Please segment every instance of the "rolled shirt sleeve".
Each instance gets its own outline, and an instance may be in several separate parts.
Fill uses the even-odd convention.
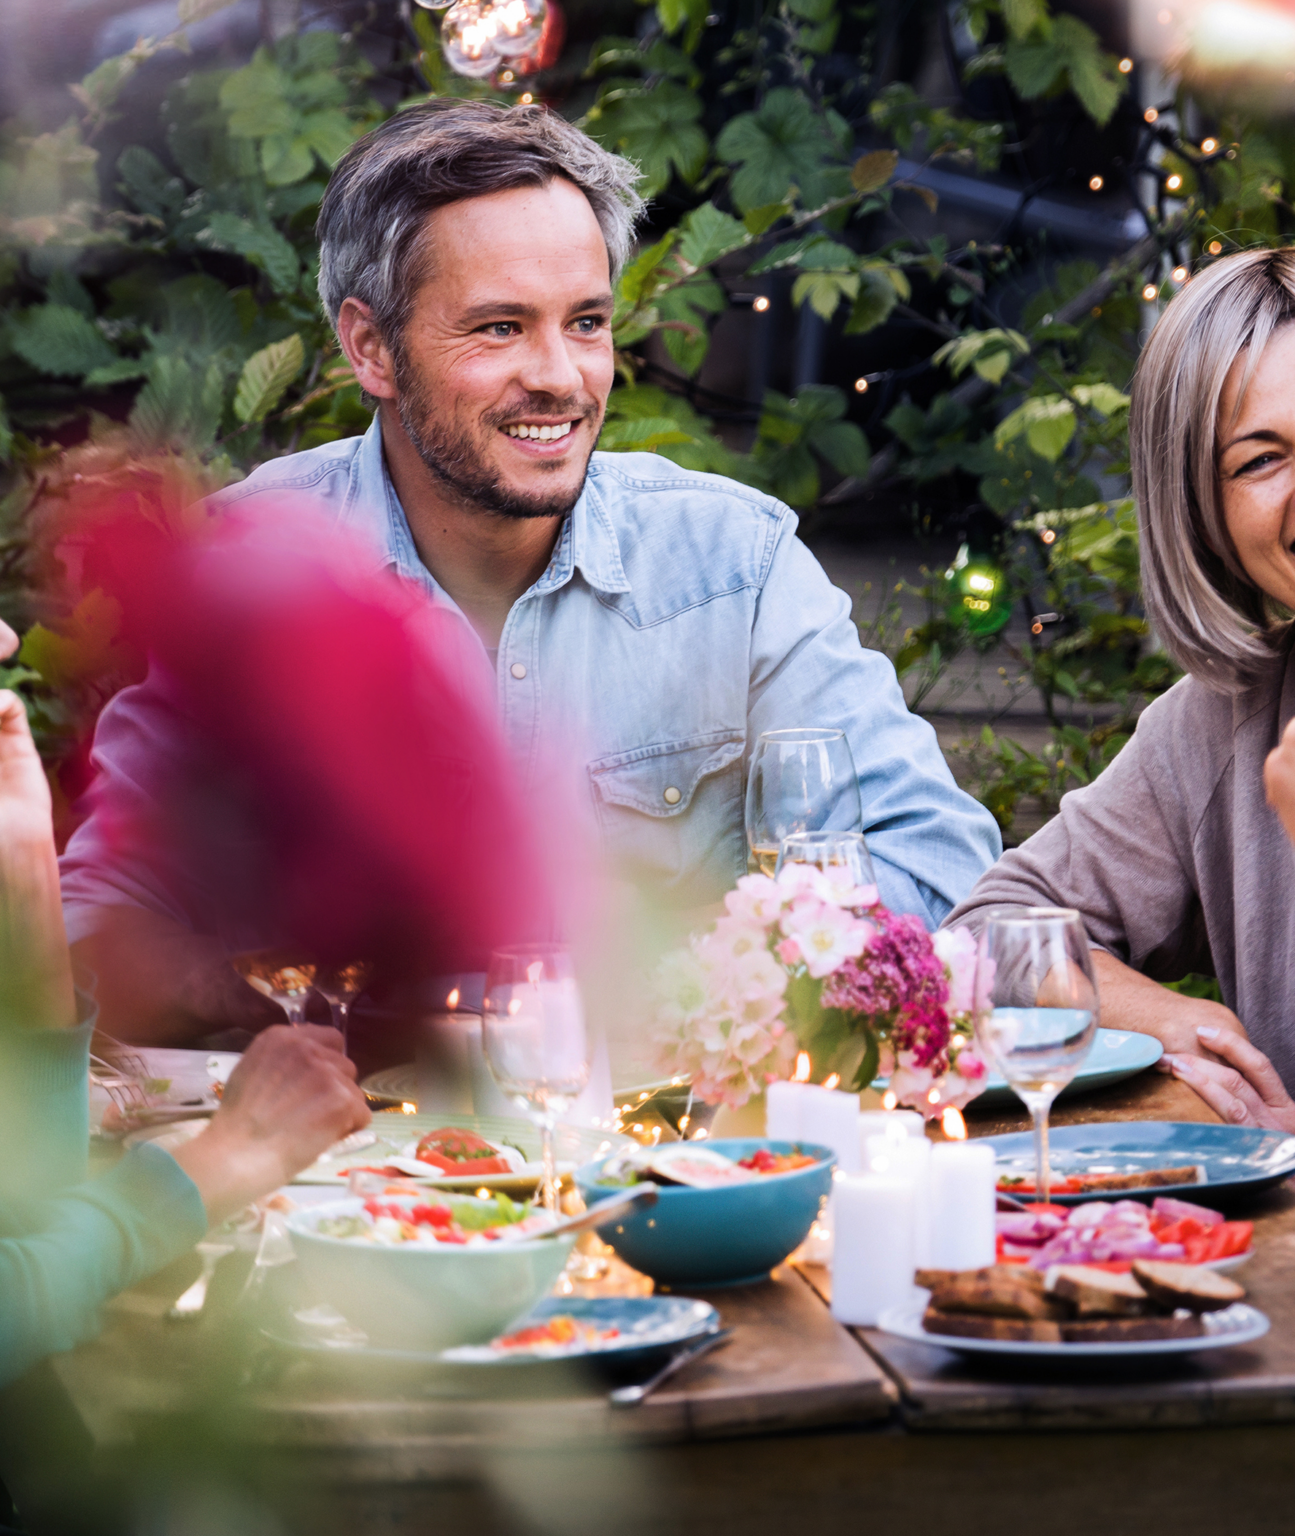
[[[794,518],[788,514],[760,595],[752,634],[749,740],[752,747],[761,732],[812,722],[845,729],[858,773],[865,838],[876,869],[880,898],[893,910],[917,914],[933,928],[962,900],[1001,852],[1001,837],[992,815],[956,785],[929,723],[908,711],[892,662],[882,653],[864,648],[850,614],[850,597],[832,585],[818,561],[794,534]]]

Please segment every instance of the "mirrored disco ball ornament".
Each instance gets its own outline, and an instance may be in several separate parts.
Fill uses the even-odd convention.
[[[511,58],[530,53],[540,42],[548,9],[546,0],[497,0],[490,11],[495,27],[494,47],[500,55]]]
[[[415,0],[416,4],[425,9],[432,10],[444,10],[451,0]]]
[[[493,73],[500,63],[501,54],[496,46],[496,6],[476,4],[474,0],[460,0],[446,12],[441,25],[442,48],[448,63],[455,72],[465,77],[482,78]]]

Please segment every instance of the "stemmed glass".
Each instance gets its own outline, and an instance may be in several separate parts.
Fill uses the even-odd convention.
[[[314,986],[329,1003],[333,1025],[342,1034],[344,1051],[346,1046],[350,1007],[371,979],[373,968],[370,962],[357,961],[342,965],[329,966],[321,965],[316,970]]]
[[[590,1063],[583,1007],[570,954],[557,946],[534,946],[494,951],[487,970],[482,1019],[484,1057],[498,1086],[538,1126],[541,1136],[543,1171],[541,1188],[544,1207],[556,1217],[558,1192],[553,1136],[558,1117],[578,1098],[588,1082]]]
[[[302,961],[290,952],[276,948],[238,954],[232,957],[232,964],[245,981],[265,996],[278,1003],[285,1011],[289,1024],[296,1026],[304,1023],[307,997],[315,982],[317,966],[312,962]]]
[[[745,817],[748,844],[757,869],[772,876],[777,866],[782,841],[792,833],[823,830],[861,831],[862,809],[857,773],[848,741],[842,729],[799,728],[762,732],[752,756],[747,786]]]
[[[794,833],[784,838],[780,848],[775,872],[780,872],[787,864],[806,864],[818,869],[831,880],[854,887],[875,886],[876,882],[872,861],[862,832],[815,831]]]
[[[976,1031],[979,1042],[1033,1116],[1036,1166],[1035,1199],[1047,1204],[1049,1194],[1048,1124],[1051,1105],[1058,1093],[1071,1081],[1091,1050],[1098,1029],[1099,1000],[1088,940],[1080,915],[1070,908],[990,908],[979,939],[975,1003]]]

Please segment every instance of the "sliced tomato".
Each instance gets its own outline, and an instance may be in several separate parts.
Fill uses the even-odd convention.
[[[472,1175],[504,1174],[510,1171],[509,1162],[493,1145],[475,1133],[463,1129],[443,1128],[427,1133],[418,1144],[415,1155],[418,1160],[451,1174]]]

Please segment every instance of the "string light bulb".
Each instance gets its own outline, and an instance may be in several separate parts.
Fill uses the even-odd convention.
[[[493,20],[493,7],[480,5],[474,0],[459,0],[446,11],[441,24],[442,49],[451,68],[458,74],[468,78],[483,78],[493,73],[500,62],[500,54],[495,45],[496,29]]]
[[[1216,139],[1210,137],[1203,140],[1200,146],[1201,152],[1205,154],[1212,154],[1218,149],[1219,145]]]
[[[1126,75],[1132,72],[1134,65],[1133,59],[1129,57],[1124,57],[1119,61],[1118,68],[1119,72]]]
[[[1158,120],[1159,114],[1158,109],[1151,107],[1146,109],[1143,115],[1145,123],[1153,124]]]
[[[547,11],[547,0],[502,0],[489,8],[488,16],[494,27],[494,47],[497,53],[506,58],[516,57],[532,51],[540,40]]]
[[[1142,293],[1142,297],[1145,302],[1153,302],[1157,299],[1159,291],[1155,284],[1149,283],[1144,286]]]
[[[1177,266],[1171,273],[1171,279],[1176,283],[1184,283],[1189,278],[1188,269],[1184,266]]]
[[[1089,180],[1088,185],[1090,190],[1094,192],[1100,192],[1104,185],[1104,178],[1100,175],[1094,175]]]
[[[752,306],[753,310],[759,313],[764,313],[770,308],[770,301],[768,297],[763,295],[758,295],[753,301]]]
[[[1219,240],[1214,240],[1209,243],[1207,248],[1210,254],[1216,256],[1221,255],[1223,248],[1222,244]]]
[[[1183,184],[1183,179],[1181,175],[1177,173],[1172,173],[1166,180],[1166,189],[1171,192],[1179,190]]]
[[[866,393],[869,387],[869,380],[865,377],[860,377],[855,380],[854,385],[855,392],[862,394]]]

